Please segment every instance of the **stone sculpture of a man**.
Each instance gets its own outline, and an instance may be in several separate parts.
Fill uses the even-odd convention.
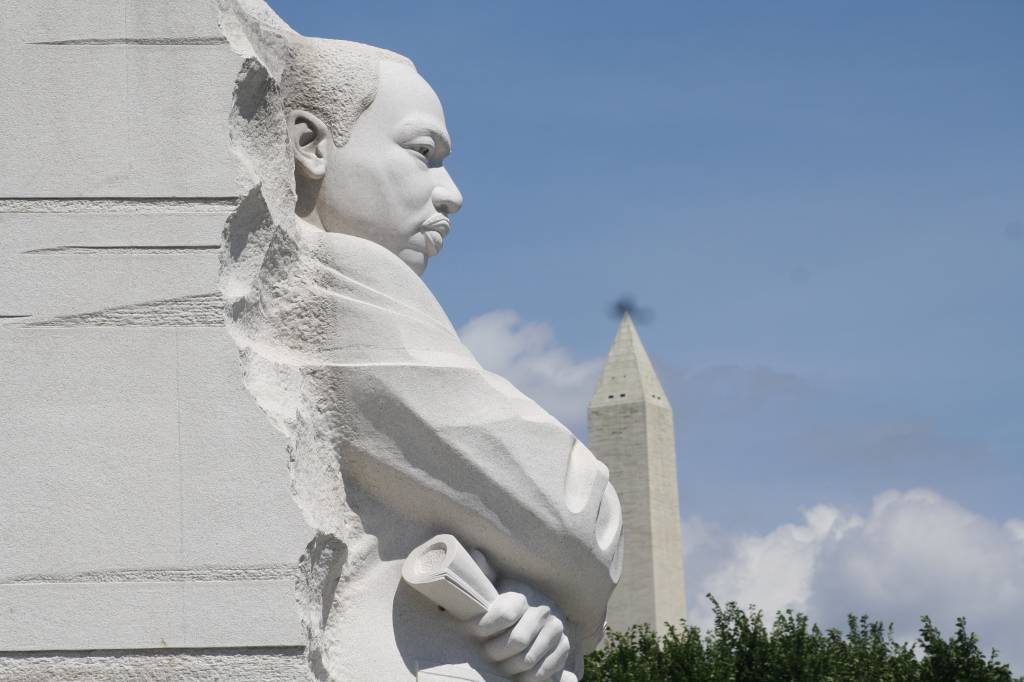
[[[582,656],[600,641],[607,602],[621,566],[621,511],[606,468],[561,424],[501,378],[480,368],[419,276],[441,248],[463,199],[442,164],[451,147],[440,101],[407,58],[360,44],[304,38],[291,31],[259,0],[222,0],[222,25],[234,48],[250,57],[238,81],[232,119],[234,150],[252,172],[249,192],[226,226],[221,270],[229,330],[239,347],[246,386],[288,440],[294,497],[316,533],[301,561],[298,593],[313,674],[320,680],[488,679],[571,680],[582,674]],[[478,615],[461,622],[402,582],[402,565],[409,553],[438,533],[448,533],[468,549],[497,592]]]

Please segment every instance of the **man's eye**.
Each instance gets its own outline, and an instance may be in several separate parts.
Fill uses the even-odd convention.
[[[415,150],[419,153],[425,157],[429,157],[432,151],[430,147],[421,145],[416,147]]]

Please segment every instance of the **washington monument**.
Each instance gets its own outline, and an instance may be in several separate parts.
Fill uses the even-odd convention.
[[[588,409],[589,444],[595,455],[609,467],[611,481],[619,493],[623,509],[624,565],[620,583],[610,599],[607,618],[609,626],[616,630],[623,630],[634,624],[648,623],[660,633],[664,633],[666,623],[678,624],[685,615],[684,577],[672,410],[627,309],[623,316],[599,382]]]

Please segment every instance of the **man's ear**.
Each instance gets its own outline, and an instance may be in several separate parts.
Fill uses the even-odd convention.
[[[309,179],[316,180],[322,179],[326,173],[328,145],[333,144],[331,133],[327,126],[314,114],[301,110],[294,110],[288,113],[287,121],[289,144],[296,163],[296,170]]]

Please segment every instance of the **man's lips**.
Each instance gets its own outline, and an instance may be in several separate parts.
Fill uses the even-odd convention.
[[[436,214],[424,222],[421,227],[421,231],[435,231],[441,234],[442,237],[447,236],[450,230],[450,219],[446,216],[442,214]]]
[[[425,239],[426,254],[429,258],[438,254],[441,250],[443,246],[443,241],[450,231],[450,221],[447,216],[441,214],[437,214],[423,223],[420,230],[424,235]]]

